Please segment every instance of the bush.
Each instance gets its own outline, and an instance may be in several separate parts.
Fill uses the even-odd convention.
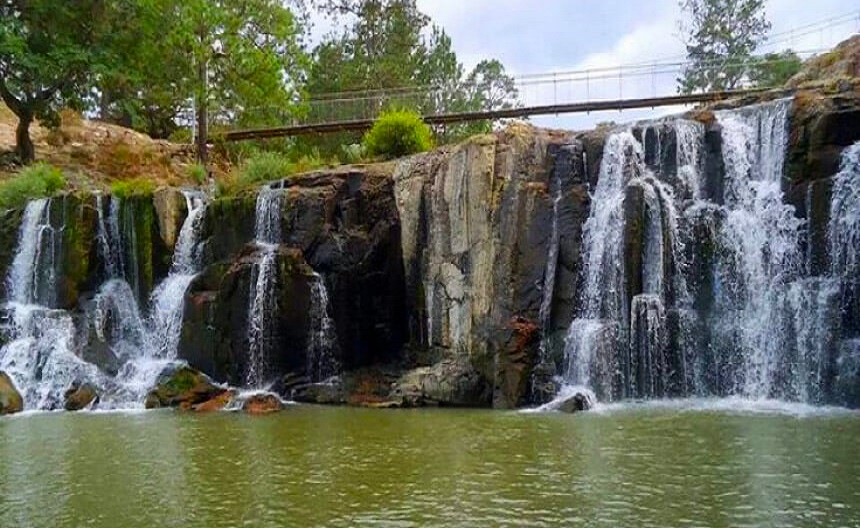
[[[432,132],[416,112],[405,110],[391,110],[385,112],[377,119],[372,128],[363,138],[363,143],[369,155],[391,159],[428,150],[433,146]]]
[[[18,174],[7,180],[0,183],[0,208],[6,209],[21,206],[31,199],[49,196],[65,188],[66,180],[61,170],[46,163],[35,163],[21,170]]]
[[[127,198],[133,196],[148,196],[153,194],[156,188],[155,182],[149,179],[143,178],[134,178],[132,179],[115,181],[111,185],[111,194],[119,198]]]

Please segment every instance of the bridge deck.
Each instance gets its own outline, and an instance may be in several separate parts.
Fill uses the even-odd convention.
[[[759,93],[766,89],[746,89],[740,90],[646,98],[609,100],[513,108],[501,110],[439,114],[422,116],[425,122],[432,125],[447,124],[473,121],[528,117],[529,116],[643,108],[721,101],[726,99]],[[373,125],[374,119],[359,119],[323,123],[305,124],[261,129],[243,130],[227,132],[221,136],[224,141],[236,141],[268,138],[367,130]]]

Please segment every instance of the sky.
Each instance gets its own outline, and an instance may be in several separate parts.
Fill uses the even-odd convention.
[[[508,72],[518,75],[556,71],[567,71],[670,59],[683,59],[684,49],[678,26],[680,11],[676,0],[418,0],[418,6],[449,33],[458,56],[468,70],[482,59],[497,58],[504,64]],[[800,51],[830,47],[860,30],[860,0],[769,0],[766,9],[776,43],[764,47],[761,51],[776,51],[787,46]],[[534,117],[531,122],[544,126],[577,129],[588,128],[601,121],[625,122],[677,111],[681,108],[666,108],[653,111],[602,112],[587,115]],[[625,97],[647,96],[652,90],[667,95],[674,92],[674,74],[669,74],[645,81],[643,87],[623,85]],[[803,26],[854,11],[855,17],[834,27],[801,35]],[[581,94],[575,93],[583,83],[557,87],[554,98],[581,98]],[[619,90],[616,80],[591,87],[591,96],[603,89],[608,97]],[[532,93],[524,96],[539,99],[540,95]]]

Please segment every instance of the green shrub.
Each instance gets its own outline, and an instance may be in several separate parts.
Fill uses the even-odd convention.
[[[66,187],[66,180],[61,170],[48,164],[40,162],[30,165],[11,178],[0,183],[0,208],[6,209],[24,205],[29,200],[52,195]]]
[[[383,113],[376,121],[371,129],[363,138],[363,144],[369,155],[391,159],[428,150],[433,146],[432,132],[416,112],[405,110],[390,110]]]
[[[207,181],[208,177],[208,172],[205,166],[198,163],[196,163],[186,167],[186,174],[188,178],[192,180],[198,185],[203,185]]]
[[[111,185],[111,193],[118,198],[125,198],[133,196],[148,196],[153,194],[156,188],[155,182],[149,179],[143,178],[134,178],[132,179],[115,181]]]
[[[241,167],[238,182],[242,187],[253,184],[270,181],[287,177],[293,171],[292,164],[287,156],[283,154],[275,152],[264,151],[253,154],[245,160]]]

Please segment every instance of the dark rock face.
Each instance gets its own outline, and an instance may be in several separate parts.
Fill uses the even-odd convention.
[[[86,408],[95,402],[98,403],[98,392],[96,387],[90,383],[75,383],[65,391],[65,398],[64,408],[68,411],[78,411]]]
[[[18,391],[10,377],[4,372],[0,371],[0,415],[12,414],[23,411],[23,399],[21,395]]]
[[[226,389],[214,384],[210,378],[201,372],[186,365],[177,364],[169,366],[163,370],[159,376],[155,386],[146,396],[145,405],[147,409],[163,407],[173,407],[190,408],[194,405],[209,401],[223,393]]]
[[[404,289],[397,214],[389,175],[369,169],[314,174],[273,184],[283,189],[284,197],[280,218],[283,239],[277,255],[276,297],[278,305],[264,379],[277,380],[288,374],[303,376],[308,372],[309,319],[314,271],[324,277],[330,303],[329,312],[340,347],[339,363],[347,370],[400,358],[404,337]],[[247,194],[213,201],[208,207],[203,221],[203,252],[211,263],[193,282],[187,294],[179,356],[217,379],[242,385],[247,368],[249,291],[261,253],[254,240],[256,194]]]

